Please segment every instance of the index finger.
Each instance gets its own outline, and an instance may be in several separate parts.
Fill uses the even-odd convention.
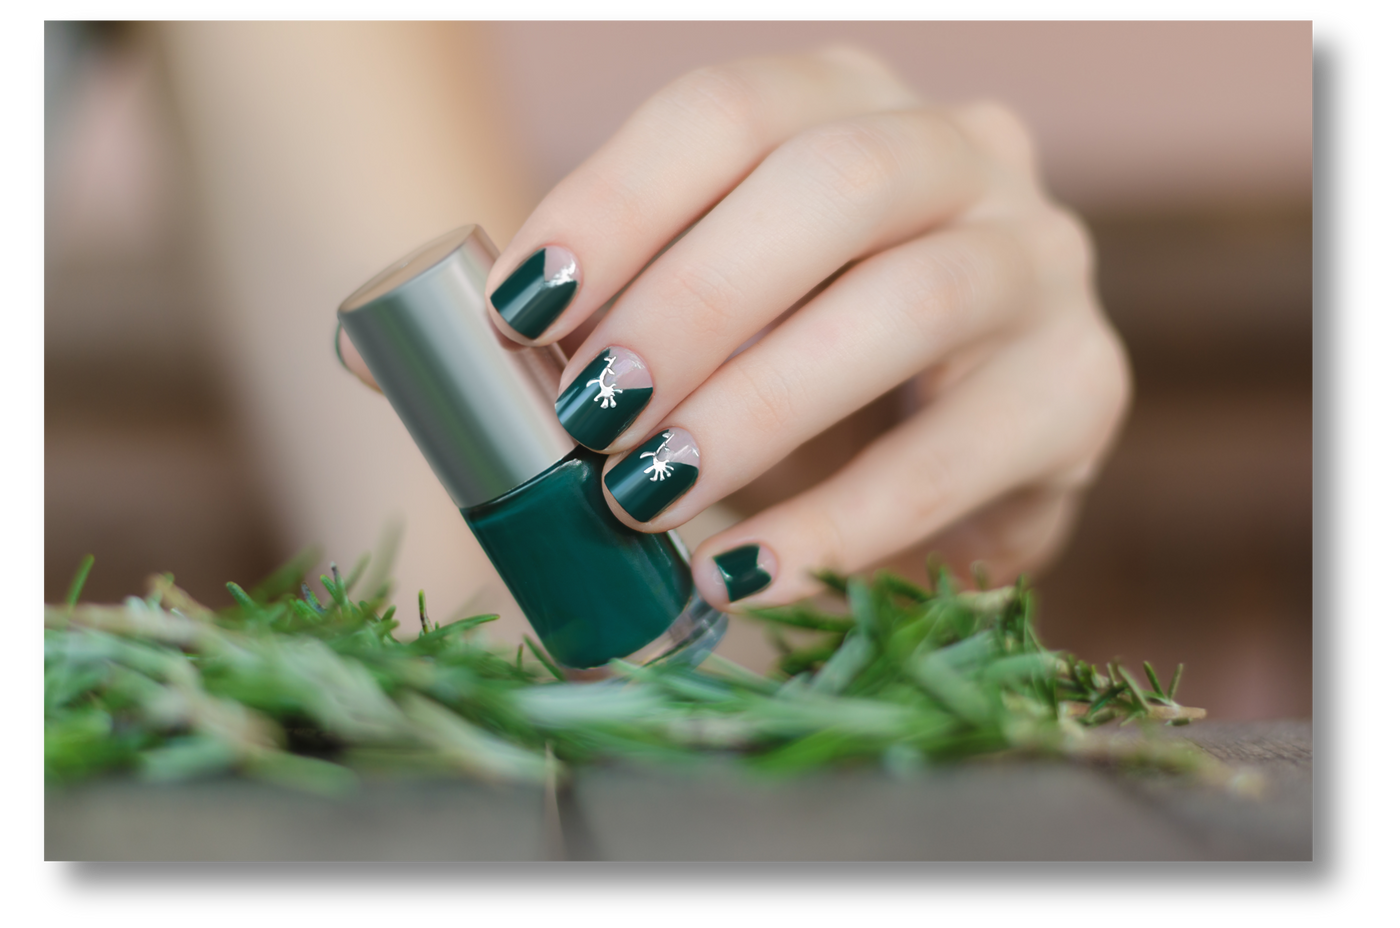
[[[563,337],[622,289],[663,248],[743,180],[769,152],[797,133],[824,122],[916,104],[917,99],[880,61],[858,50],[838,46],[798,55],[749,59],[691,72],[652,96],[604,146],[551,191],[504,250],[486,282],[503,332],[520,343],[549,344]]]

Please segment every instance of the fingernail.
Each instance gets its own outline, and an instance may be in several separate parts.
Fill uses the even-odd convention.
[[[570,302],[577,288],[580,275],[577,260],[571,252],[559,246],[548,246],[538,250],[521,264],[491,295],[490,300],[502,317],[515,331],[530,339],[538,338],[563,312]]]
[[[699,449],[690,433],[682,429],[667,429],[657,434],[627,455],[605,475],[604,481],[609,491],[626,512],[638,522],[649,522],[688,491],[698,479]]]
[[[648,403],[653,393],[653,382],[645,365],[639,356],[625,348],[609,347],[599,354],[565,389],[554,404],[560,422],[573,438],[586,447],[598,450],[604,449],[629,427]]]
[[[734,602],[759,592],[770,585],[776,570],[776,558],[767,548],[758,544],[748,544],[727,551],[712,558],[726,589],[728,601]]]

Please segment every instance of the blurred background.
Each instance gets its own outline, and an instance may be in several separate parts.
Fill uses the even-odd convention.
[[[321,544],[326,558],[350,564],[396,522],[403,526],[398,568],[401,600],[423,587],[437,616],[501,610],[500,638],[513,640],[525,628],[507,594],[387,405],[337,368],[331,352],[334,307],[371,274],[424,240],[463,222],[480,221],[502,246],[541,196],[612,133],[643,99],[685,70],[730,58],[846,40],[876,50],[932,101],[996,97],[1018,109],[1036,132],[1050,189],[1087,218],[1097,240],[1101,298],[1133,357],[1137,392],[1131,416],[1063,557],[1037,580],[1043,640],[1091,659],[1187,663],[1181,698],[1222,718],[1311,717],[1312,37],[1309,23],[819,23],[115,24],[50,23],[46,29],[45,586],[49,601],[60,599],[82,554],[98,556],[85,597],[104,601],[143,591],[146,576],[163,570],[211,606],[228,603],[225,580],[249,584],[308,543]],[[816,471],[785,464],[686,527],[691,542],[817,479]],[[894,421],[894,404],[880,401],[845,421],[800,454],[831,467]],[[761,635],[739,623],[723,651],[761,670],[770,656]]]

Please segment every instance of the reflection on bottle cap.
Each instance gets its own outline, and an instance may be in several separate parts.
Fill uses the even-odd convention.
[[[466,226],[438,238],[386,269],[350,296],[338,309],[341,325],[458,508],[467,508],[493,499],[536,476],[574,448],[574,442],[559,424],[553,404],[565,358],[557,347],[521,347],[503,336],[490,319],[484,283],[498,252],[479,226]]]

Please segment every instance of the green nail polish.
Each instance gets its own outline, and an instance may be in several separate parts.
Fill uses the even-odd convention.
[[[604,478],[607,487],[617,501],[630,516],[639,522],[651,521],[692,487],[698,478],[699,451],[693,437],[683,429],[668,429],[654,436],[620,461]]]
[[[536,339],[565,311],[577,288],[577,263],[570,252],[555,245],[540,249],[518,267],[491,295],[491,302],[509,325],[526,338]]]
[[[724,582],[729,601],[734,602],[756,593],[767,587],[772,581],[772,576],[758,562],[760,547],[756,544],[749,544],[728,551],[713,558]]]
[[[619,655],[630,655],[661,635],[689,603],[693,583],[688,568],[667,533],[646,534],[624,526],[606,506],[599,479],[605,458],[592,450],[579,449],[531,481],[485,504],[462,510],[465,519],[535,629],[547,650],[564,665],[582,668],[598,666]]]
[[[485,278],[498,253],[478,227],[467,227],[443,236],[387,269],[344,302],[337,318],[553,658],[568,668],[604,667],[612,658],[694,664],[712,649],[727,627],[727,617],[707,603],[695,589],[685,548],[672,533],[647,533],[625,526],[609,507],[600,477],[606,457],[581,447],[563,430],[547,397],[560,375],[559,352],[511,345],[501,338],[484,295]]]
[[[573,380],[556,401],[555,408],[560,422],[573,438],[585,446],[597,450],[604,449],[629,427],[649,401],[653,393],[651,379],[639,357],[627,349],[609,348],[601,353]]]

